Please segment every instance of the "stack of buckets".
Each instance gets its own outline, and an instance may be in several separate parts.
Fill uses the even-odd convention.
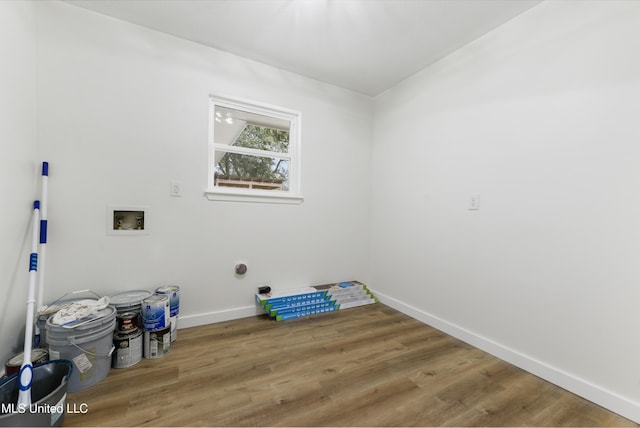
[[[141,361],[142,357],[149,358],[160,358],[168,352],[172,343],[177,339],[177,322],[179,310],[179,286],[174,286],[159,287],[155,292],[144,290],[126,292],[110,297],[110,305],[88,318],[71,325],[57,325],[53,323],[53,317],[49,314],[38,317],[38,324],[41,329],[42,340],[40,345],[44,348],[48,347],[50,360],[68,360],[74,365],[68,380],[68,392],[76,392],[92,386],[105,378],[109,373],[111,368],[124,368],[132,366]],[[62,301],[61,304],[72,303],[80,299]],[[34,364],[41,360],[34,358]]]
[[[118,310],[117,321],[117,327],[113,337],[115,350],[112,363],[113,368],[127,368],[141,361],[142,357],[151,359],[161,357],[168,353],[171,345],[177,338],[177,320],[179,309],[179,286],[174,286],[158,287],[155,293],[145,290],[128,292],[111,297],[111,304]]]
[[[142,302],[154,294],[150,291],[144,290],[136,290],[115,295],[110,297],[110,304],[117,309],[116,322],[116,328],[113,334],[113,343],[115,350],[113,354],[112,363],[112,368],[126,368],[134,365],[141,361],[143,352],[142,329],[142,318],[141,314]]]

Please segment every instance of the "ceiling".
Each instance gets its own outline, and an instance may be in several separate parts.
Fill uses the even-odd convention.
[[[71,4],[202,44],[371,96],[375,96],[537,4],[541,0],[127,0],[66,0]]]

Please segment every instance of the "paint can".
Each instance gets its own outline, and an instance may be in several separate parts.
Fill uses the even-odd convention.
[[[168,295],[159,294],[155,294],[142,301],[142,316],[143,326],[145,331],[156,331],[161,330],[170,326],[170,304]]]
[[[154,331],[144,331],[144,357],[148,359],[160,358],[169,352],[171,343],[170,336],[170,326],[163,329]]]
[[[171,342],[175,342],[177,339],[177,327],[178,317],[177,315],[175,316],[171,316],[170,319],[170,328]]]
[[[116,309],[118,315],[134,312],[137,316],[136,325],[140,328],[142,324],[141,310],[142,302],[145,298],[152,296],[153,292],[146,290],[134,290],[132,291],[124,292],[110,297],[110,305]]]
[[[171,337],[171,342],[174,342],[177,338],[177,328],[179,309],[180,291],[180,287],[175,285],[159,287],[156,290],[156,294],[164,294],[169,295],[170,299],[170,315]]]
[[[180,286],[171,285],[171,286],[158,287],[156,290],[156,294],[164,294],[169,295],[170,299],[170,316],[177,316],[179,313]]]
[[[123,313],[118,313],[116,317],[116,332],[123,334],[128,334],[139,330],[140,314],[139,312],[125,312]]]
[[[15,373],[19,372],[23,362],[24,356],[24,351],[11,357],[6,361],[5,366],[5,372],[6,376],[10,376]],[[31,358],[32,366],[44,362],[48,360],[48,350],[40,348],[35,348],[37,349],[32,349]]]
[[[112,368],[126,368],[134,365],[141,361],[143,352],[143,335],[141,330],[136,330],[128,334],[118,333],[114,333],[114,342],[115,352],[113,353]]]

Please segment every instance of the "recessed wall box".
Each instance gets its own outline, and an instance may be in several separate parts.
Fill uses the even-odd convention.
[[[107,233],[111,235],[144,235],[150,233],[150,207],[146,206],[120,206],[110,205],[107,210]]]

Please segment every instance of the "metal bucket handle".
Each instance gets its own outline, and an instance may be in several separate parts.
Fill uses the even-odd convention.
[[[97,296],[99,300],[102,296],[96,292],[90,289],[86,289],[82,290],[78,290],[66,293],[57,299],[53,302],[43,307],[45,308],[42,312],[43,312],[55,305],[55,304],[59,302],[66,297],[73,294],[73,295],[83,293],[90,293],[96,296]]]
[[[72,337],[69,343],[72,345],[82,352],[86,354],[92,355],[97,357],[101,357],[110,358],[115,349],[115,345],[112,345],[110,351],[106,354],[100,354],[89,351],[84,349],[76,344]]]

